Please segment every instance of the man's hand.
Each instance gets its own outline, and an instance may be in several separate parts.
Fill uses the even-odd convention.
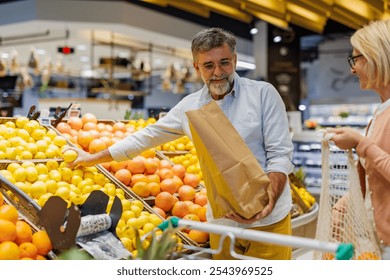
[[[95,154],[91,154],[79,148],[75,147],[66,147],[63,152],[67,151],[68,150],[74,150],[78,155],[78,156],[75,161],[71,162],[67,164],[69,168],[73,168],[78,165],[87,167],[89,166],[93,166],[100,163],[104,162],[108,162],[113,160],[108,150],[108,149],[102,151]]]
[[[245,224],[251,224],[259,220],[264,218],[270,214],[274,208],[277,200],[283,191],[286,183],[287,177],[284,173],[276,172],[269,172],[268,176],[270,180],[270,183],[267,189],[268,197],[268,203],[262,211],[256,214],[252,217],[248,219],[243,218],[242,216],[236,213],[229,214],[225,215],[225,218],[231,219],[237,222]]]

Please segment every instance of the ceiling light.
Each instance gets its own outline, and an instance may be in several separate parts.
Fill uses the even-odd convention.
[[[278,35],[274,37],[273,40],[274,43],[278,43],[282,41],[282,37],[279,35]]]
[[[257,34],[258,33],[258,29],[256,27],[252,27],[250,30],[250,34],[253,35]]]
[[[252,70],[256,69],[256,65],[253,63],[252,63],[241,61],[238,60],[237,62],[237,66],[238,68],[242,68],[250,70]]]

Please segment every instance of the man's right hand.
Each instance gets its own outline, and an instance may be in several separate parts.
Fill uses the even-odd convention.
[[[72,147],[68,146],[62,151],[64,152],[68,150],[72,150],[76,152],[78,156],[77,157],[75,161],[67,163],[67,165],[69,168],[73,168],[78,165],[88,167],[88,166],[92,166],[96,164],[93,159],[93,155],[81,149],[76,147]]]

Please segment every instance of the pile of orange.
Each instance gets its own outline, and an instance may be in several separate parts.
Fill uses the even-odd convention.
[[[14,206],[3,203],[3,198],[0,192],[0,260],[45,260],[47,255],[52,249],[52,245],[50,239],[45,231],[38,231],[34,232],[28,223],[22,220],[18,220],[18,211]]]

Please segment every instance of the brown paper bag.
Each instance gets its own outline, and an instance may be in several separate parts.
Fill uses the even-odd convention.
[[[215,102],[211,102],[198,110],[190,111],[186,113],[189,120],[190,128],[202,171],[209,201],[213,212],[214,218],[220,218],[229,213],[235,212],[245,218],[249,219],[262,210],[268,203],[268,195],[266,190],[269,185],[270,181],[253,154],[236,130],[219,107]]]

